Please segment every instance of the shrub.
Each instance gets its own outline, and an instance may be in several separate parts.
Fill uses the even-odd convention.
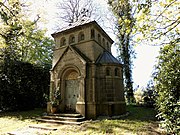
[[[166,129],[169,134],[176,134],[180,133],[180,47],[176,44],[169,44],[171,45],[167,45],[162,48],[161,49],[158,64],[156,67],[156,70],[154,74],[155,89],[158,95],[157,97],[156,104],[157,105],[158,115],[157,115],[161,122],[162,126]]]
[[[10,61],[10,64],[2,66],[1,64],[0,77],[0,94],[1,92],[0,98],[1,102],[0,106],[0,110],[27,110],[35,108],[33,107],[38,107],[42,106],[47,103],[44,97],[44,94],[48,95],[49,85],[49,70],[41,67],[35,66],[29,63],[22,62],[16,61]]]

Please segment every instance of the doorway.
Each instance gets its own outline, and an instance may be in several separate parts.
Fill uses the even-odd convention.
[[[68,112],[76,112],[76,104],[79,97],[80,92],[79,89],[78,73],[75,71],[71,71],[67,76],[65,82],[65,111]]]

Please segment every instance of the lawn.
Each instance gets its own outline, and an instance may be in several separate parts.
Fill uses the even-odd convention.
[[[56,127],[58,129],[55,131],[46,131],[47,135],[60,135],[64,134],[64,135],[68,134],[83,135],[88,135],[90,134],[97,135],[109,134],[116,135],[159,135],[163,134],[159,131],[158,124],[158,123],[155,117],[156,113],[153,108],[149,108],[132,106],[128,106],[127,109],[130,113],[128,116],[118,119],[111,120],[109,119],[105,119],[93,121],[89,121],[79,126],[75,125],[52,125]],[[34,119],[36,117],[40,116],[46,110],[40,109],[36,109],[32,111],[20,112],[18,112],[0,113],[0,133],[3,134],[34,124],[38,124],[37,123]],[[43,134],[45,134],[43,131],[43,133],[39,131],[40,132],[37,132],[38,135]]]

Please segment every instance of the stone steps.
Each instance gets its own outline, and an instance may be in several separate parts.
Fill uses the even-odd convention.
[[[79,114],[49,114],[45,116],[43,116],[40,118],[35,119],[40,122],[52,123],[59,124],[66,124],[79,125],[83,123],[84,120],[85,122],[85,117],[84,117]]]

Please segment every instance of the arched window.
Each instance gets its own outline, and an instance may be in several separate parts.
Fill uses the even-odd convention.
[[[115,76],[119,76],[119,69],[117,68],[115,68]]]
[[[65,37],[62,37],[60,41],[60,46],[62,46],[66,45],[66,41]]]
[[[98,34],[98,41],[101,45],[101,36],[102,35]]]
[[[69,40],[69,44],[75,43],[75,39],[74,35],[70,35]]]
[[[78,36],[78,41],[81,41],[85,39],[85,36],[83,32],[80,32]]]
[[[103,37],[102,43],[105,48],[105,39]]]
[[[110,68],[106,68],[106,76],[110,76],[111,74],[111,69]]]
[[[93,29],[91,29],[91,39],[94,39],[95,37],[95,30]]]
[[[108,52],[109,50],[110,52],[110,47],[108,42],[106,44]]]

